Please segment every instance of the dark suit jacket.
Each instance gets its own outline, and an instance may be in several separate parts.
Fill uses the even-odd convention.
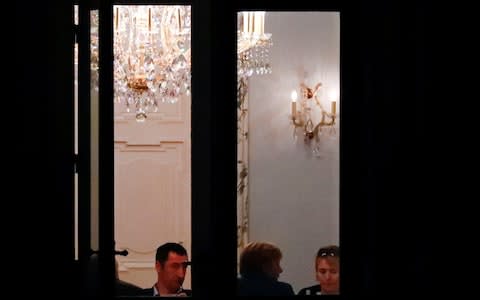
[[[298,295],[305,296],[315,296],[320,295],[316,293],[318,293],[322,290],[321,289],[320,285],[316,285],[312,286],[303,288],[299,291]]]
[[[116,296],[135,296],[140,294],[143,289],[140,287],[128,282],[121,280],[117,279],[116,284]]]
[[[141,296],[153,296],[154,294],[154,290],[153,286],[150,288],[146,288],[141,291],[138,295]],[[177,294],[180,296],[192,296],[192,291],[187,289],[183,289]]]
[[[283,282],[277,280],[261,274],[249,274],[243,276],[237,280],[237,295],[240,296],[290,296],[295,295],[292,287],[289,283]]]

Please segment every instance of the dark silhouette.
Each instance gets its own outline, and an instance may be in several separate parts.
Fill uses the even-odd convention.
[[[282,257],[282,253],[278,247],[272,244],[264,242],[252,242],[245,247],[240,257],[240,276],[237,283],[237,296],[288,296],[295,295],[292,286],[288,283],[278,281],[278,277],[283,271],[279,264]]]

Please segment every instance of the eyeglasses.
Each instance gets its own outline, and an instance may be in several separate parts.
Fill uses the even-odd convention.
[[[320,250],[318,256],[321,257],[325,257],[330,256],[332,257],[339,256],[339,254],[338,250],[330,249],[323,249],[325,250]]]

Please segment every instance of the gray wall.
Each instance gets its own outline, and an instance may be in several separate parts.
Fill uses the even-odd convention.
[[[320,156],[312,154],[311,146],[305,144],[302,138],[293,139],[293,127],[289,120],[291,106],[290,101],[291,90],[297,89],[302,81],[311,87],[320,81],[323,86],[319,96],[327,111],[331,111],[327,93],[331,88],[339,94],[340,16],[338,12],[266,12],[265,31],[272,33],[273,45],[270,54],[273,73],[269,75],[251,76],[249,88],[249,157],[250,241],[264,240],[273,242],[281,248],[284,256],[281,263],[284,270],[279,279],[290,282],[297,293],[301,287],[315,284],[314,259],[316,252],[320,246],[339,243],[339,143],[340,127],[336,126],[337,136],[321,135]],[[339,99],[337,99],[337,114],[340,113]]]

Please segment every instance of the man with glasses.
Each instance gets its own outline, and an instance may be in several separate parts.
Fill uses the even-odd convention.
[[[318,250],[315,260],[315,265],[316,279],[319,283],[319,284],[301,289],[298,294],[304,296],[311,296],[335,294],[339,294],[340,275],[339,270],[340,250],[338,246],[334,245],[323,247]]]
[[[156,252],[155,263],[155,267],[157,274],[157,281],[151,288],[143,289],[140,295],[143,296],[191,296],[191,290],[183,289],[183,284],[188,266],[191,264],[188,260],[188,255],[186,250],[181,244],[168,242],[158,247]]]

